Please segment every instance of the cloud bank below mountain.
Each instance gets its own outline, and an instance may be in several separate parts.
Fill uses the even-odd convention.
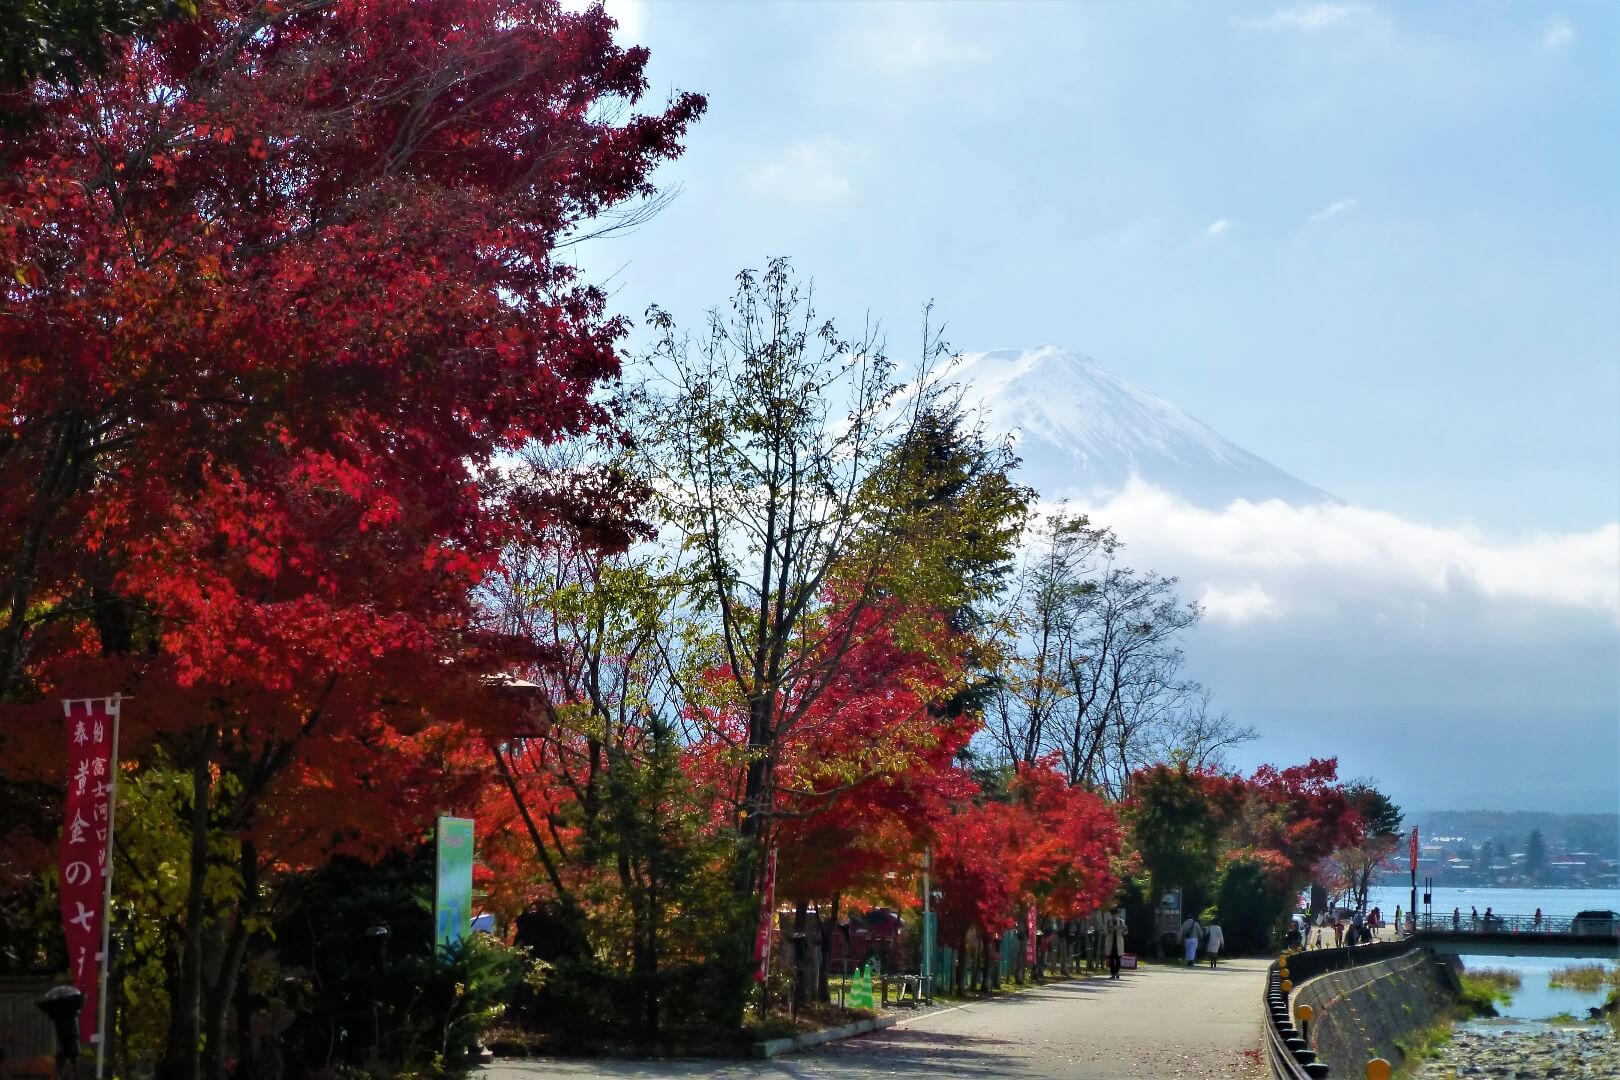
[[[1344,504],[1291,505],[1278,499],[1255,503],[1239,499],[1220,511],[1198,506],[1134,477],[1121,493],[1091,506],[1097,518],[1126,536],[1141,537],[1136,549],[1170,557],[1203,580],[1210,617],[1240,622],[1255,618],[1280,618],[1293,609],[1327,611],[1347,603],[1384,597],[1383,617],[1395,619],[1420,607],[1475,596],[1485,600],[1603,613],[1620,622],[1620,522],[1584,533],[1536,535],[1522,540],[1495,540],[1472,528],[1435,526],[1409,521],[1391,513]],[[1263,595],[1279,602],[1255,603]]]
[[[1409,804],[1572,810],[1605,809],[1620,801],[1620,709],[1620,523],[1580,533],[1497,539],[1471,528],[1428,525],[1360,506],[1236,501],[1219,511],[1200,507],[1138,478],[1109,498],[1072,503],[1125,540],[1125,562],[1181,577],[1183,594],[1206,607],[1206,622],[1186,641],[1190,671],[1214,688],[1219,705],[1264,732],[1252,751],[1256,760],[1339,755],[1344,774],[1377,776]]]

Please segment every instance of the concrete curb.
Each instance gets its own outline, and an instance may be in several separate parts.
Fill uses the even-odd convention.
[[[755,1059],[768,1059],[782,1054],[806,1049],[826,1043],[853,1037],[894,1026],[901,1018],[893,1016],[882,1016],[832,1028],[825,1029],[796,1036],[752,1043],[748,1056]]]
[[[1074,974],[1076,975],[1050,977],[1040,983],[1033,983],[1020,987],[1013,987],[999,996],[995,995],[932,1009],[927,1012],[896,1017],[894,1022],[903,1025],[941,1015],[950,1012],[994,1003],[998,1001],[1009,1001],[1027,992],[1047,986],[1086,980],[1095,976],[1091,974]]]

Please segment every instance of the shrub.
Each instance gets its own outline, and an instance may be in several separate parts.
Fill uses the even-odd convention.
[[[1271,949],[1280,925],[1293,908],[1294,894],[1272,859],[1266,858],[1264,853],[1240,852],[1228,858],[1218,872],[1214,885],[1214,902],[1205,912],[1205,919],[1216,918],[1222,926],[1227,950],[1233,952],[1264,952]]]

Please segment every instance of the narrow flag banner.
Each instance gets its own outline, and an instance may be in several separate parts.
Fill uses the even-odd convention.
[[[68,740],[68,770],[63,832],[59,856],[60,903],[72,983],[84,996],[79,1018],[81,1041],[98,1044],[100,1023],[99,995],[106,944],[104,926],[113,806],[113,776],[116,765],[115,723],[118,713],[119,698],[70,700],[64,702]]]

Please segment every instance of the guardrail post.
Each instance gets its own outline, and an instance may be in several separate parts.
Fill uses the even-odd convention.
[[[1393,1073],[1393,1065],[1384,1058],[1375,1058],[1368,1061],[1365,1067],[1366,1080],[1390,1080]]]

